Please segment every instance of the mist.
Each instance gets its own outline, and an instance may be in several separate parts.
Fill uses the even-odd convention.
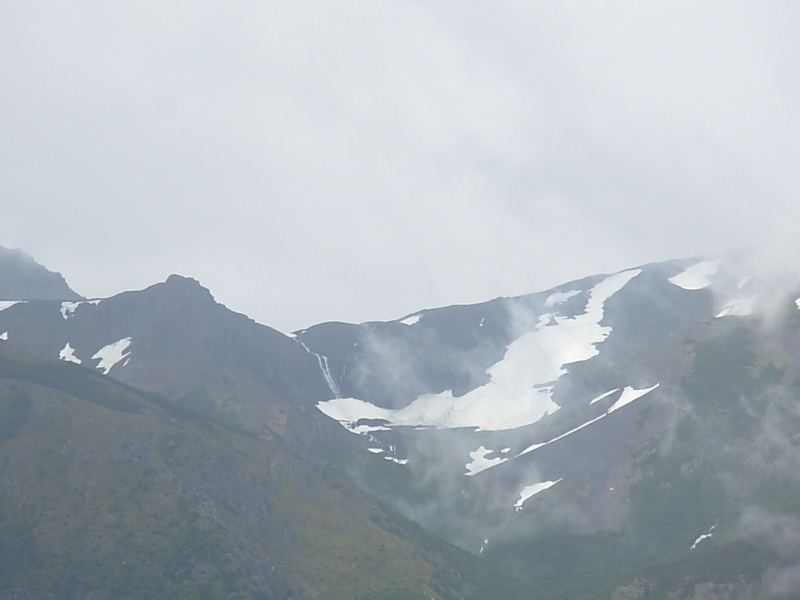
[[[315,1],[289,7],[276,3],[141,3],[131,7],[79,4],[73,11],[36,1],[0,7],[0,68],[7,83],[0,91],[3,220],[0,245],[22,248],[64,276],[81,296],[100,297],[148,286],[175,272],[199,279],[225,305],[287,332],[328,320],[359,322],[392,319],[419,309],[528,293],[599,272],[614,272],[648,262],[719,252],[768,237],[798,221],[798,30],[800,15],[790,4],[705,1],[688,4],[623,2],[601,7],[589,2],[526,6],[511,1],[468,7],[447,2],[371,4],[353,0],[335,8]]]

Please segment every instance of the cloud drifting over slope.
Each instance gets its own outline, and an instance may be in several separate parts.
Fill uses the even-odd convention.
[[[174,271],[200,278],[224,304],[288,330],[328,319],[389,319],[423,307],[529,292],[594,272],[611,272],[644,262],[714,251],[768,237],[798,221],[798,78],[800,10],[786,3],[726,2],[498,3],[469,5],[441,2],[199,2],[56,6],[35,2],[0,6],[0,194],[4,208],[0,244],[23,247],[51,268],[61,270],[80,293],[95,296],[148,285]]]

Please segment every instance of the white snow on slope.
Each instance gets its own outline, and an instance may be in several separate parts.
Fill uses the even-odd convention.
[[[95,300],[84,301],[70,302],[62,302],[60,311],[62,316],[65,320],[74,315],[75,312],[78,307],[84,304],[98,305],[102,301],[100,298]]]
[[[513,341],[507,348],[505,357],[487,369],[490,382],[459,397],[454,397],[451,390],[436,394],[422,395],[402,409],[384,409],[354,398],[342,398],[318,403],[317,408],[352,431],[360,419],[382,419],[389,426],[448,428],[474,428],[480,431],[509,430],[529,425],[558,410],[559,406],[552,400],[552,390],[556,380],[568,371],[567,365],[587,360],[600,353],[596,346],[611,334],[611,328],[599,325],[603,317],[605,302],[642,271],[635,269],[611,275],[599,283],[590,291],[585,313],[572,318],[549,315],[541,316],[536,328]]]
[[[753,312],[754,306],[757,300],[756,295],[748,298],[737,298],[728,302],[716,316],[716,318],[719,318],[727,316],[750,316]]]
[[[711,285],[710,277],[715,274],[720,264],[721,260],[713,261],[702,261],[691,266],[682,272],[668,279],[670,283],[687,290],[697,290],[702,289]]]
[[[609,414],[605,413],[588,421],[560,435],[545,442],[532,444],[517,455],[519,457],[538,449],[558,441],[602,419]]]
[[[375,447],[370,447],[366,449],[372,453],[377,454],[381,454],[385,452],[384,449]]]
[[[493,450],[487,449],[482,445],[478,449],[470,453],[471,462],[465,465],[466,471],[464,475],[469,476],[473,476],[480,472],[507,461],[508,459],[499,457],[491,459],[487,459],[486,456],[494,451]]]
[[[563,303],[569,299],[581,293],[578,289],[566,292],[556,292],[547,297],[545,304],[548,307],[552,307]]]
[[[611,395],[619,390],[619,388],[615,388],[611,390],[598,396],[592,400],[591,400],[589,404],[592,405],[601,400]]]
[[[716,522],[708,531],[708,532],[699,536],[694,542],[690,548],[690,550],[694,550],[700,542],[704,540],[712,537],[712,533],[716,526]]]
[[[65,320],[72,316],[77,308],[82,302],[62,302],[60,311],[62,316]]]
[[[59,353],[59,359],[77,364],[81,364],[81,360],[74,355],[74,350],[68,341],[65,346]]]
[[[1,334],[0,335],[0,340],[8,341],[8,331],[6,331]]]
[[[625,387],[619,399],[608,409],[607,413],[610,414],[631,403],[659,387],[658,383],[648,388],[635,389],[630,386]]]
[[[530,485],[524,488],[520,493],[520,497],[514,506],[516,511],[522,510],[523,504],[531,497],[553,486],[563,480],[563,478],[553,481],[546,481]]]
[[[798,309],[800,310],[800,298],[799,298],[795,300],[795,303]]]
[[[399,321],[401,323],[410,326],[416,324],[422,318],[422,313],[416,313],[405,318]]]
[[[97,351],[92,357],[92,359],[99,359],[100,363],[95,367],[103,370],[103,374],[107,375],[111,369],[118,363],[124,359],[130,356],[130,352],[124,353],[131,343],[132,337],[126,337],[104,347]]]
[[[590,425],[606,417],[617,410],[631,403],[657,388],[661,384],[657,384],[649,388],[641,389],[635,389],[629,386],[625,387],[619,399],[604,413],[560,435],[545,442],[532,444],[517,455],[518,457],[548,445],[565,438]]]
[[[24,303],[26,302],[24,301],[0,301],[0,312],[1,312],[17,304]]]

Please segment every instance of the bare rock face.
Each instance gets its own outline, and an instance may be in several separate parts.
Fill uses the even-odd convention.
[[[20,249],[10,250],[0,246],[0,300],[60,300],[71,301],[80,300],[81,296],[70,288],[61,274],[50,271]]]

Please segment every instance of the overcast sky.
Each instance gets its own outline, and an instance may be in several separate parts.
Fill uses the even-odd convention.
[[[765,238],[800,236],[800,3],[732,0],[579,2],[531,1],[216,1],[60,2],[0,2],[0,246],[23,248],[87,297],[101,297],[163,281],[172,272],[197,278],[229,307],[286,332],[326,320],[361,321],[398,318],[417,309],[538,291],[572,279],[656,261],[719,251]]]

